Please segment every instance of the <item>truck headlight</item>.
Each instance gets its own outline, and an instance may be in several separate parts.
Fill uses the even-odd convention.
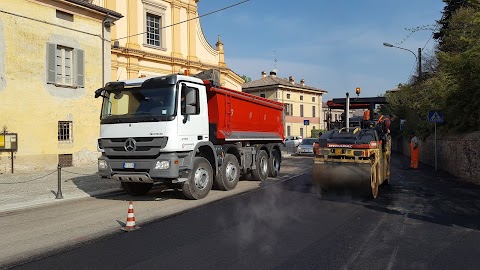
[[[98,168],[99,170],[103,170],[107,169],[107,162],[104,160],[98,160]]]
[[[160,170],[165,169],[169,169],[170,167],[170,162],[168,161],[157,161],[154,169]]]

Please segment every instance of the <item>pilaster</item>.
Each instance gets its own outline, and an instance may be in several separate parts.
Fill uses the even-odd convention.
[[[176,23],[180,23],[180,12],[181,6],[179,2],[179,0],[174,0],[171,5],[172,16],[172,20],[171,24],[175,26],[172,27],[172,51],[171,56],[177,58],[183,58],[183,54],[181,52],[181,25]]]
[[[218,40],[216,44],[216,48],[219,53],[219,64],[218,62],[219,67],[226,67],[226,65],[224,57],[224,45],[222,41],[220,39],[220,34],[218,37]]]
[[[192,9],[188,10],[188,40],[188,55],[187,59],[190,61],[195,61],[195,62],[199,61],[198,57],[196,55],[196,32],[197,26],[196,28],[197,22],[199,20],[194,20],[193,18],[197,17],[197,12],[196,7]]]
[[[138,26],[138,11],[139,1],[137,0],[127,0],[127,14],[123,14],[127,19],[127,37],[128,35],[126,46],[128,48],[139,49],[140,47],[140,37],[143,35],[136,35],[134,34],[138,34],[139,30],[140,30]]]

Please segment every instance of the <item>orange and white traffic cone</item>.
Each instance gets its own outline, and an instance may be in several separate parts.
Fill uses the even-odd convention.
[[[130,231],[135,230],[139,228],[141,228],[135,225],[135,220],[133,206],[133,204],[130,200],[127,217],[127,221],[125,227],[121,228],[121,230],[129,232],[127,231]]]

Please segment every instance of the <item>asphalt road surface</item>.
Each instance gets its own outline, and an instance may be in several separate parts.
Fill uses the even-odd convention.
[[[459,182],[447,175],[424,168],[418,171],[402,170],[402,157],[395,156],[392,162],[392,178],[390,186],[382,186],[377,199],[367,199],[354,191],[338,190],[320,196],[311,190],[311,157],[294,157],[305,166],[305,174],[283,182],[267,182],[262,188],[203,205],[183,213],[142,225],[140,229],[132,232],[112,234],[75,248],[67,248],[60,252],[46,254],[43,258],[17,266],[18,269],[480,269],[480,187]]]

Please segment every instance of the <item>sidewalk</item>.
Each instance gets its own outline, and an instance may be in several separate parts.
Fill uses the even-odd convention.
[[[58,190],[58,172],[56,168],[48,171],[25,172],[15,173],[6,173],[0,174],[0,213],[4,212],[32,207],[43,204],[50,203],[58,203],[67,200],[96,196],[109,193],[122,191],[119,182],[111,179],[102,178],[98,175],[96,166],[85,166],[81,167],[66,167],[61,169],[61,192],[64,199],[56,199],[56,195]],[[282,154],[283,158],[291,156],[289,153],[283,152]]]
[[[0,213],[8,211],[26,208],[47,203],[56,203],[67,200],[99,195],[101,194],[120,191],[120,183],[111,179],[102,178],[98,175],[96,166],[84,166],[82,167],[66,167],[61,169],[61,191],[64,199],[56,199],[56,195],[58,190],[58,172],[56,168],[48,171],[22,172],[13,174],[9,173],[0,174]]]

